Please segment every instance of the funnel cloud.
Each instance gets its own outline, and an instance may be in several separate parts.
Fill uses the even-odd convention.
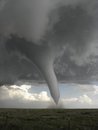
[[[67,66],[70,67],[70,72],[74,77],[77,83],[77,77],[78,68],[83,70],[83,67],[91,66],[91,60],[86,60],[91,58],[98,60],[97,55],[97,49],[95,52],[95,48],[98,48],[97,44],[98,40],[98,24],[97,26],[98,20],[98,10],[97,8],[98,4],[97,0],[82,0],[84,1],[78,0],[27,0],[1,0],[0,3],[0,86],[4,85],[15,84],[19,81],[25,79],[26,81],[33,80],[33,76],[37,75],[37,74],[41,75],[39,79],[42,81],[41,76],[44,78],[48,85],[51,95],[56,103],[58,103],[60,97],[58,85],[57,80],[59,67],[55,63],[63,53],[66,59],[62,62],[66,63]],[[64,71],[61,66],[60,72]],[[73,82],[70,77],[69,75],[70,82]],[[68,73],[66,69],[65,75]],[[73,68],[75,72],[71,71]],[[66,80],[66,77],[62,80]],[[68,64],[70,60],[70,65]],[[90,70],[88,68],[88,73]],[[81,74],[85,72],[82,71]],[[83,75],[81,78],[82,79]]]

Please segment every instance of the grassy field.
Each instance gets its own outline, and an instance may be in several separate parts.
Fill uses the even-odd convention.
[[[0,130],[98,130],[98,110],[93,110],[95,109],[89,110],[83,110],[79,109],[75,110],[59,109],[0,109]]]

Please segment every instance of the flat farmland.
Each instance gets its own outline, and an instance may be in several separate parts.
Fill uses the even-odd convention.
[[[48,130],[46,129],[51,130],[98,130],[98,110],[96,109],[0,109],[0,130]]]

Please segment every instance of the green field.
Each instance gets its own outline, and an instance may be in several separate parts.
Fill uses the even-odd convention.
[[[78,110],[72,109],[73,110],[69,109],[68,110],[66,109],[0,109],[0,130],[48,130],[46,129],[51,130],[98,130],[98,110],[93,110],[95,109],[90,110],[86,110],[76,109]]]

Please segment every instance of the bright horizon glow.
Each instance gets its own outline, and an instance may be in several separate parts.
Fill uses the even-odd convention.
[[[60,100],[58,104],[59,105],[56,105],[51,97],[48,87],[44,84],[45,85],[36,84],[38,85],[34,84],[36,85],[23,85],[19,86],[15,85],[9,86],[10,87],[2,86],[0,89],[0,104],[1,104],[0,108],[20,108],[98,108],[98,103],[97,105],[98,99],[98,88],[97,84],[95,85],[89,85],[71,84],[59,84],[59,87],[61,95]]]

